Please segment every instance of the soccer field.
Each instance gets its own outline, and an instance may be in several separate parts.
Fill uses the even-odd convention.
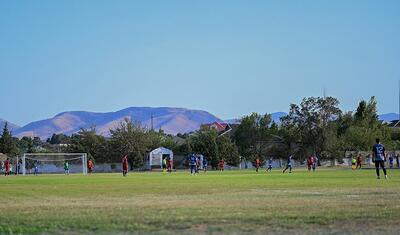
[[[322,169],[314,173],[303,170],[296,169],[292,174],[282,174],[280,170],[276,170],[271,173],[248,171],[209,172],[198,176],[191,176],[186,172],[179,172],[169,175],[158,172],[146,173],[131,173],[124,179],[121,174],[94,174],[90,176],[74,175],[53,175],[0,177],[0,234],[134,234],[138,233],[173,234],[177,233],[186,234],[233,234],[288,234],[398,234],[400,224],[400,170],[389,170],[389,180],[376,180],[374,170]]]

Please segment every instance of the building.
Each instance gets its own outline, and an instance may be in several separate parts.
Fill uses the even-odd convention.
[[[204,124],[202,127],[202,129],[207,128],[216,130],[219,133],[223,133],[230,130],[231,128],[229,124],[228,123],[216,122],[212,122],[214,123]]]

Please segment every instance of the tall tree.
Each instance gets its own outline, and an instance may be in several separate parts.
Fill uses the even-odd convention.
[[[301,157],[305,157],[309,154],[316,154],[321,157],[331,157],[335,145],[336,147],[336,130],[337,126],[334,122],[341,116],[341,111],[338,107],[339,101],[332,97],[320,98],[322,97],[307,97],[309,98],[304,98],[300,105],[292,104],[290,108],[290,112],[286,118],[286,122],[290,125],[295,126],[299,131],[300,139],[299,143],[302,151]]]
[[[98,162],[106,162],[110,159],[107,154],[107,142],[105,137],[96,134],[96,127],[92,127],[88,129],[82,129],[77,133],[72,135],[69,141],[68,147],[65,149],[69,152],[81,152],[88,153],[88,157],[95,159]]]
[[[8,128],[8,124],[7,121],[4,125],[2,134],[0,138],[0,152],[12,156],[18,155],[19,151],[17,144],[15,140],[12,136],[11,130],[10,132]]]
[[[371,97],[368,102],[364,100],[360,102],[353,116],[347,115],[345,125],[342,119],[341,129],[341,136],[343,145],[342,150],[364,151],[369,150],[375,141],[376,138],[380,138],[383,143],[389,148],[392,148],[391,133],[390,128],[380,122],[378,118],[377,109],[377,102],[375,97]]]
[[[119,161],[123,155],[128,155],[131,167],[141,167],[144,165],[145,159],[147,153],[150,149],[150,142],[145,128],[142,128],[139,122],[133,123],[130,119],[126,119],[120,123],[118,127],[112,130],[110,130],[111,134],[110,143],[110,154],[115,162],[117,160]]]
[[[272,134],[276,132],[277,126],[272,121],[271,115],[268,114],[262,115],[254,113],[243,118],[242,119],[240,124],[235,132],[233,137],[236,143],[239,152],[242,157],[247,160],[254,162],[256,157],[260,156],[262,161],[264,160],[263,156],[267,155],[271,144],[272,138]]]
[[[239,156],[238,151],[236,146],[228,136],[224,135],[219,135],[217,131],[213,129],[208,129],[206,128],[199,131],[194,134],[188,139],[186,139],[187,143],[191,146],[188,148],[195,153],[199,153],[204,155],[210,163],[212,167],[216,168],[218,164],[219,160],[224,159],[226,163],[230,165],[235,166],[239,164]]]

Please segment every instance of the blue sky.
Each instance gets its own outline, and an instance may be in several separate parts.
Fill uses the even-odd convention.
[[[0,117],[21,125],[40,119],[51,117],[60,112],[70,110],[113,111],[130,106],[165,106],[182,107],[206,110],[222,118],[233,118],[254,112],[266,112],[287,111],[290,103],[299,103],[304,96],[321,96],[325,87],[328,95],[338,97],[344,110],[353,110],[362,98],[367,99],[373,95],[377,96],[381,113],[398,111],[397,87],[400,74],[400,1],[347,1],[184,1],[105,1],[97,0],[72,1],[22,1],[0,0]]]

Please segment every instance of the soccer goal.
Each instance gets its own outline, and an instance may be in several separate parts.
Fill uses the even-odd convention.
[[[66,162],[68,167],[68,173],[82,173],[87,176],[87,153],[27,153],[22,156],[21,162],[22,166],[22,175],[31,174],[58,174],[65,173],[64,167],[65,167]]]

